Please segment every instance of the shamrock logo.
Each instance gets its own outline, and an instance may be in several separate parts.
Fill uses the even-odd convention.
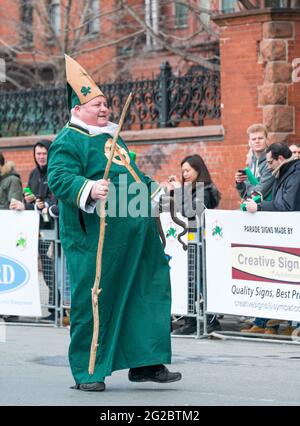
[[[87,86],[89,87],[82,86],[81,91],[81,93],[85,96],[86,96],[91,93],[91,87]]]
[[[167,237],[172,237],[176,238],[177,234],[177,232],[175,228],[172,227],[171,226],[167,232],[166,237],[169,238]]]
[[[21,233],[21,234],[18,235],[16,243],[16,247],[22,250],[24,250],[26,247],[27,243],[27,239],[25,235]]]
[[[223,236],[223,230],[221,224],[217,222],[216,221],[213,225],[212,234],[213,237],[216,237],[216,239],[221,239]]]

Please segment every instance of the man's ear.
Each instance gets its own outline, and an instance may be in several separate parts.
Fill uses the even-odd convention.
[[[80,105],[75,105],[72,111],[73,112],[77,115],[80,113]]]

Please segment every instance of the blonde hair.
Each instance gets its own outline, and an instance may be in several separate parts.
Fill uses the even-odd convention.
[[[254,124],[248,127],[247,132],[248,137],[252,134],[257,132],[261,132],[264,133],[264,134],[267,139],[268,135],[268,132],[266,126],[260,123],[256,124]]]

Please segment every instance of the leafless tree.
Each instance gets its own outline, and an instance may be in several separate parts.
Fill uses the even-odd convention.
[[[217,54],[211,53],[210,57],[202,53],[206,45],[218,44],[218,35],[210,21],[210,16],[219,12],[201,8],[198,0],[149,0],[151,17],[145,11],[145,1],[116,0],[106,3],[101,1],[102,9],[94,9],[94,0],[63,0],[59,2],[48,0],[18,0],[20,16],[13,16],[5,7],[5,2],[0,3],[0,24],[15,34],[13,43],[4,38],[0,38],[0,56],[5,58],[7,62],[8,80],[15,88],[59,85],[64,81],[64,52],[75,58],[93,54],[108,59],[100,62],[96,68],[90,71],[97,76],[104,68],[111,67],[114,71],[113,76],[123,75],[130,70],[130,60],[138,57],[142,60],[144,55],[150,55],[160,51],[176,55],[190,64],[198,64],[210,69],[218,69],[218,65],[210,60]],[[182,31],[177,30],[174,15],[175,7],[181,7],[182,13],[188,16],[189,22],[193,22],[192,29],[186,28]],[[100,23],[100,31],[93,31],[93,26]],[[114,54],[103,55],[106,50]],[[60,7],[58,18],[56,7]]]

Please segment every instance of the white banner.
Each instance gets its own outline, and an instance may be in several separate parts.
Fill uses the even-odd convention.
[[[27,211],[19,212],[7,210],[0,210],[0,310],[0,314],[5,315],[32,316],[41,316],[41,310],[38,277],[38,247],[39,215],[34,211]]]
[[[260,212],[253,214],[241,211],[205,210],[206,232],[207,301],[207,311],[211,312],[249,316],[300,321],[300,212]]]
[[[177,239],[178,236],[184,229],[175,223],[174,223],[169,213],[163,213],[159,215],[166,240],[165,252],[168,257],[170,269],[172,296],[172,303],[171,310],[172,314],[183,315],[188,313],[188,284],[187,280],[188,276],[187,265],[187,251],[184,251],[182,246]],[[182,241],[187,245],[187,233],[182,237]],[[181,221],[186,219],[180,216]]]

